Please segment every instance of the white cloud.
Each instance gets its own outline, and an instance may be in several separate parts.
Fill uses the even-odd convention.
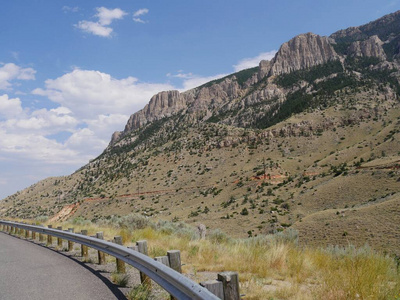
[[[262,60],[271,60],[275,55],[277,51],[273,50],[274,51],[264,52],[259,54],[258,56],[249,58],[245,58],[241,60],[235,65],[233,65],[235,73],[241,70],[250,68],[258,66],[259,62]]]
[[[108,9],[103,7],[96,8],[97,13],[93,16],[99,20],[96,22],[85,20],[79,21],[75,26],[80,29],[84,31],[98,36],[105,37],[111,37],[113,30],[109,25],[115,20],[123,19],[123,17],[128,14],[122,10],[118,8],[112,9]]]
[[[186,78],[183,82],[183,90],[188,90],[199,86],[213,80],[219,79],[228,75],[229,74],[219,74],[217,75],[201,77],[203,76],[194,76],[190,78]]]
[[[110,128],[115,129],[122,130],[126,124],[130,116],[129,112],[128,114],[111,114],[107,115],[101,114],[95,119],[85,121],[90,128],[95,132],[97,136],[108,142],[110,139]]]
[[[185,73],[184,74],[182,70],[179,70],[177,74],[172,74],[170,73],[166,74],[167,77],[174,78],[182,79],[182,84],[181,82],[182,87],[181,91],[185,91],[199,86],[210,81],[218,79],[226,76],[229,74],[220,74],[209,76],[202,76],[196,75],[190,72],[191,73]]]
[[[139,17],[144,15],[148,13],[150,11],[146,8],[143,8],[138,10],[133,13],[133,19],[135,22],[142,23],[147,23],[147,22],[140,18]]]
[[[83,20],[78,22],[77,27],[86,32],[99,36],[106,37],[110,37],[113,30],[112,28],[104,26],[96,22],[87,21]]]
[[[77,69],[54,80],[50,79],[45,82],[46,89],[35,89],[32,94],[46,96],[51,100],[59,104],[72,110],[78,118],[91,120],[100,115],[132,113],[142,108],[154,94],[160,91],[174,89],[172,85],[164,84],[140,83],[135,77],[128,77],[120,80],[113,78],[108,74],[97,71]]]
[[[95,9],[99,12],[95,15],[99,19],[99,23],[102,25],[110,25],[113,21],[115,19],[122,19],[127,13],[122,10],[118,8],[112,9],[108,9],[104,7],[100,7]]]
[[[8,89],[12,86],[11,81],[14,80],[34,80],[36,71],[34,69],[30,68],[23,68],[13,63],[6,63],[8,64],[3,64],[0,68],[0,89]]]
[[[9,98],[7,94],[5,94],[0,96],[0,115],[1,115],[8,118],[9,117],[13,117],[23,112],[21,105],[21,102],[19,98]]]
[[[63,5],[62,9],[65,13],[70,12],[74,12],[74,13],[79,11],[79,7],[75,6],[76,7],[64,6]]]
[[[19,107],[12,108],[16,113],[7,115],[10,117],[7,120],[0,122],[0,129],[4,129],[8,133],[40,134],[44,136],[57,133],[61,131],[74,131],[79,122],[76,118],[72,116],[68,109],[61,107],[49,110],[43,108],[31,112],[27,110],[22,109],[19,102]]]
[[[140,9],[135,12],[134,12],[133,16],[136,17],[143,15],[148,13],[150,11],[146,8],[142,8],[144,9]]]

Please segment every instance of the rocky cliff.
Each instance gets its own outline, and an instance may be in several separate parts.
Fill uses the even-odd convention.
[[[375,36],[372,36],[366,40],[362,41],[357,41],[352,43],[349,48],[349,55],[355,56],[368,57],[376,57],[380,59],[381,60],[386,60],[386,54],[382,46],[384,44],[383,43],[376,34]]]
[[[378,58],[382,63],[374,66],[374,70],[378,70],[390,65],[390,70],[395,70],[398,66],[396,59],[400,42],[400,13],[397,12],[365,25],[338,31],[329,37],[325,37],[310,33],[300,34],[282,45],[279,50],[271,61],[262,60],[257,68],[244,70],[221,79],[213,81],[197,88],[181,93],[177,91],[166,91],[153,96],[144,108],[131,116],[126,125],[123,132],[114,132],[108,150],[132,133],[145,127],[155,121],[181,114],[187,125],[203,122],[213,122],[240,127],[259,127],[271,125],[275,122],[266,119],[282,120],[279,115],[282,110],[290,112],[290,100],[296,95],[305,101],[310,98],[305,94],[317,93],[316,82],[320,85],[327,81],[331,81],[335,85],[339,84],[334,80],[339,76],[342,81],[351,83],[356,79],[344,71],[345,67],[360,72],[356,67],[361,62],[347,61],[347,57],[362,59],[372,57]],[[132,142],[136,139],[131,137],[126,142],[118,144],[124,144]],[[300,107],[308,107],[316,104],[304,103]],[[301,70],[310,70],[305,73]],[[316,103],[322,102],[317,99]]]
[[[323,64],[331,60],[339,58],[328,38],[311,33],[307,33],[299,35],[287,42],[283,44],[274,58],[271,62],[269,74],[270,76],[293,72],[302,69],[310,68],[316,65]]]

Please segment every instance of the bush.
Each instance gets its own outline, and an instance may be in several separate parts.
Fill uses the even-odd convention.
[[[139,229],[143,229],[147,227],[152,227],[152,225],[150,221],[145,217],[138,214],[128,214],[130,215],[122,216],[112,216],[111,218],[107,219],[101,219],[96,222],[100,225],[108,225],[116,228],[127,229],[131,231]]]
[[[224,243],[229,242],[231,241],[231,237],[229,236],[224,232],[220,229],[215,229],[210,232],[207,237],[211,242],[216,243]]]

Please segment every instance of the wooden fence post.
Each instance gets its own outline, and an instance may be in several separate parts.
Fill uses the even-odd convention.
[[[169,262],[170,267],[176,271],[180,273],[182,273],[181,265],[181,261],[180,252],[179,250],[169,250],[171,251],[167,251],[167,255]],[[176,298],[171,295],[171,300],[176,300]]]
[[[73,242],[68,240],[68,252],[72,251],[73,249],[74,242],[73,244]],[[68,232],[73,233],[74,233],[74,228],[68,228]]]
[[[222,272],[218,274],[218,280],[222,282],[223,286],[224,294],[224,299],[227,300],[240,300],[239,287],[239,280],[238,273],[236,272],[226,271],[228,272]]]
[[[154,260],[155,260],[169,267],[170,267],[169,263],[168,256],[158,256],[160,257],[155,257]]]
[[[98,251],[98,262],[101,266],[101,264],[105,264],[105,253],[101,251]],[[97,232],[96,234],[96,238],[103,240],[104,239],[104,235],[103,232]]]
[[[116,259],[117,272],[119,273],[126,273],[125,262],[117,258]],[[117,245],[122,245],[122,237],[120,236],[115,236],[114,239],[114,243],[119,244]]]
[[[62,248],[63,243],[62,238],[58,237],[57,240],[57,244],[59,248],[59,249],[63,249]],[[62,227],[60,226],[56,228],[59,230],[62,231]]]
[[[200,285],[204,287],[213,294],[217,296],[219,298],[223,300],[224,300],[223,282],[216,280],[207,280],[209,281],[201,282]]]
[[[53,242],[52,236],[49,234],[47,236],[47,246],[51,246]],[[49,226],[47,227],[51,229],[52,227],[52,225],[47,225]]]
[[[81,256],[84,257],[85,261],[88,257],[88,247],[82,244],[81,245]],[[81,234],[85,236],[87,236],[88,231],[86,230],[81,230]]]
[[[39,242],[43,242],[44,238],[43,233],[41,232],[39,232]],[[42,226],[43,228],[43,225],[39,225]]]
[[[181,262],[180,251],[178,250],[169,250],[171,251],[167,251],[167,254],[169,262],[171,268],[180,273],[182,273]]]
[[[136,245],[139,253],[141,253],[145,255],[148,255],[148,251],[147,242],[146,240],[141,240],[136,242]],[[140,273],[141,282],[146,288],[150,289],[152,284],[151,285],[151,280],[148,276],[141,272]]]
[[[31,236],[32,240],[35,240],[36,238],[36,232],[32,230],[32,232]],[[32,223],[32,225],[35,225],[35,223]]]

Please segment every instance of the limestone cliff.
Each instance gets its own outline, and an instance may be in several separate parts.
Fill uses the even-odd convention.
[[[324,37],[313,33],[300,34],[282,45],[274,58],[269,61],[264,60],[260,62],[258,68],[245,70],[205,84],[201,86],[182,93],[178,91],[165,91],[153,96],[148,104],[130,117],[123,131],[114,133],[108,148],[114,145],[130,143],[136,139],[132,136],[122,143],[118,143],[136,130],[143,128],[154,121],[180,114],[188,125],[206,121],[241,127],[254,126],[258,121],[266,116],[273,117],[285,102],[288,96],[300,89],[311,95],[313,89],[312,82],[305,80],[298,80],[295,85],[290,86],[279,85],[276,80],[287,74],[302,70],[310,70],[315,67],[327,64],[336,65],[336,71],[327,74],[325,69],[323,77],[314,79],[316,83],[334,79],[338,72],[342,72],[347,57],[356,57],[361,58],[376,57],[382,62],[373,68],[393,70],[398,69],[399,64],[396,60],[400,51],[400,11],[362,26],[341,30],[328,37]],[[341,73],[342,78],[348,75]]]
[[[382,60],[386,60],[386,55],[384,50],[382,47],[383,43],[376,34],[375,36],[371,36],[369,39],[362,41],[357,41],[352,43],[349,48],[349,55],[355,56],[368,57],[376,57]]]
[[[270,67],[269,75],[279,75],[285,73],[289,73],[298,70],[312,67],[316,65],[322,64],[339,57],[330,43],[328,38],[311,33],[305,33],[297,36],[282,45],[278,52],[271,62]]]

